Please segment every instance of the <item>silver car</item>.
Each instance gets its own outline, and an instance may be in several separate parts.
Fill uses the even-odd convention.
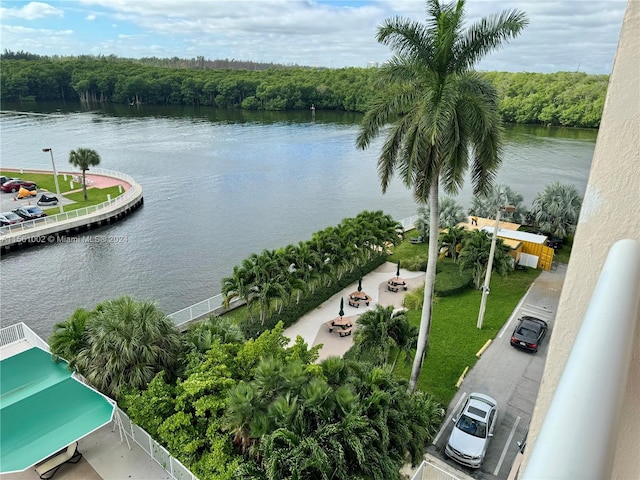
[[[497,401],[488,395],[477,393],[471,393],[458,416],[453,419],[455,424],[445,448],[445,454],[460,464],[473,468],[479,468],[484,459],[490,439],[493,435],[497,417]]]

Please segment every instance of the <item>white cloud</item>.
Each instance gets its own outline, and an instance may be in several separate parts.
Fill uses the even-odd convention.
[[[3,18],[14,18],[28,20],[33,20],[50,16],[55,16],[64,17],[64,11],[44,3],[38,2],[31,2],[21,8],[0,8],[0,16]]]
[[[228,58],[265,62],[332,67],[353,66],[364,67],[370,62],[382,63],[391,56],[390,50],[375,40],[378,26],[386,19],[397,15],[423,22],[426,17],[425,2],[421,0],[374,0],[348,3],[345,7],[339,1],[318,3],[314,0],[141,0],[77,0],[60,4],[86,16],[104,18],[126,36],[103,29],[99,40],[94,41],[76,25],[66,25],[75,30],[78,37],[69,48],[80,54],[99,49],[101,53],[128,57],[155,56],[180,57],[202,55],[209,59]],[[566,0],[560,1],[534,0],[468,0],[466,5],[469,22],[508,9],[516,8],[527,12],[531,23],[519,37],[485,59],[479,67],[484,70],[537,71],[581,70],[593,73],[608,73],[611,68],[626,2],[622,0]],[[13,45],[2,38],[7,48],[24,49],[22,45]],[[59,52],[44,48],[39,54],[55,54]],[[142,42],[136,34],[143,34],[146,40]]]
[[[87,15],[85,19],[89,21],[93,21],[97,18],[95,14],[90,14],[88,15]]]

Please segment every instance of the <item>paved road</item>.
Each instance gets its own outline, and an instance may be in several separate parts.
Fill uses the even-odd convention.
[[[530,421],[543,371],[550,336],[553,332],[553,324],[567,265],[560,264],[550,271],[541,273],[494,341],[469,373],[449,406],[446,420],[433,445],[428,447],[427,452],[462,470],[466,474],[478,479],[506,479],[508,475],[518,450],[517,442],[522,438]],[[482,467],[477,471],[460,466],[444,455],[444,447],[454,423],[449,419],[469,394],[476,391],[489,394],[498,401],[498,422]],[[517,350],[510,346],[509,341],[516,319],[523,315],[532,315],[547,321],[550,329],[538,352],[534,354]],[[488,309],[491,301],[489,296]]]

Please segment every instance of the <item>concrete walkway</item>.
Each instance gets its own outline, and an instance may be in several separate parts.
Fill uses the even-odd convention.
[[[131,450],[125,441],[120,442],[120,435],[118,429],[112,430],[114,423],[109,423],[80,440],[78,449],[84,457],[76,464],[65,464],[55,473],[55,480],[171,480],[170,475],[166,472],[136,443],[129,439]],[[22,472],[11,474],[0,475],[1,480],[39,480],[39,476],[35,471],[34,466]]]
[[[344,298],[344,318],[351,320],[354,325],[358,317],[365,311],[375,309],[375,305],[392,306],[402,309],[405,291],[401,289],[396,293],[387,290],[387,281],[396,275],[397,263],[386,262],[372,272],[363,277],[362,288],[372,299],[368,307],[361,303],[359,309],[348,305],[349,294],[357,290],[358,282],[354,283],[333,296],[314,310],[305,315],[293,325],[287,328],[284,333],[293,343],[299,334],[309,346],[323,345],[319,353],[319,361],[331,356],[342,356],[353,345],[353,336],[340,337],[336,330],[330,332],[325,324],[338,316],[340,305],[340,299]],[[424,284],[424,273],[400,269],[400,276],[406,281],[408,292]]]

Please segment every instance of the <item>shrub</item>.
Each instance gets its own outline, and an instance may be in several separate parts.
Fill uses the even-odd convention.
[[[435,287],[435,294],[440,297],[451,296],[459,293],[471,287],[473,280],[471,273],[467,270],[463,271],[443,271],[436,276]]]

